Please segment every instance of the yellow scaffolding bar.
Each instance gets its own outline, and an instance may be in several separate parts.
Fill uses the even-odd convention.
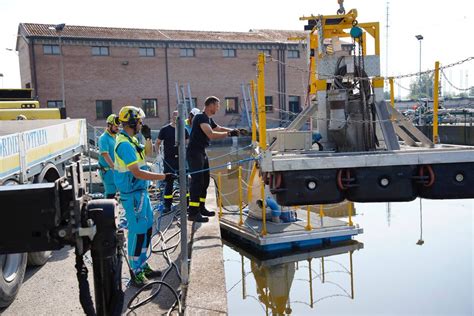
[[[309,231],[312,230],[311,219],[310,213],[311,214],[310,206],[308,204],[307,209],[307,224],[305,228],[305,230]]]
[[[251,96],[251,110],[252,130],[252,137],[251,135],[252,144],[255,144],[257,140],[257,133],[256,122],[255,103],[255,84],[254,80],[251,80],[250,82]]]
[[[259,56],[257,70],[257,88],[258,94],[257,92],[259,115],[259,132],[260,148],[265,151],[267,147],[266,140],[266,124],[265,101],[265,79],[264,75],[265,61],[265,57],[264,53],[260,53]]]
[[[438,124],[439,124],[438,118],[439,96],[439,61],[436,61],[435,64],[434,80],[433,101],[433,141],[434,145],[439,143]]]
[[[348,214],[349,220],[348,225],[351,226],[353,226],[352,217],[352,213],[353,209],[352,206],[352,202],[349,201],[348,204],[348,210],[349,216]]]
[[[393,77],[391,77],[389,78],[390,94],[390,103],[393,108],[395,107],[394,92],[394,81]]]
[[[243,225],[243,213],[242,204],[243,200],[242,195],[242,166],[239,166],[238,173],[238,181],[239,199],[239,213],[240,215],[239,226]]]

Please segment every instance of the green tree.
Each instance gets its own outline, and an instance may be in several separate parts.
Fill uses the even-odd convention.
[[[471,86],[469,90],[469,96],[474,96],[474,86]]]
[[[433,87],[434,83],[433,74],[424,74],[418,78],[410,84],[410,98],[415,100],[421,98],[433,98]]]

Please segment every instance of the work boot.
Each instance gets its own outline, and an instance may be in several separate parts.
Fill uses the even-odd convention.
[[[205,202],[200,202],[200,211],[201,215],[209,217],[215,216],[215,212],[214,211],[210,211],[206,209],[205,204]]]
[[[200,212],[194,212],[188,211],[188,220],[196,222],[207,222],[210,220],[206,217],[203,217]]]
[[[150,281],[146,278],[145,273],[146,272],[142,271],[136,274],[137,275],[132,276],[130,284],[135,287],[140,288],[148,284],[149,282]]]
[[[211,217],[215,216],[215,212],[214,211],[210,211],[208,210],[204,207],[200,209],[200,214],[204,216]]]
[[[156,278],[161,276],[162,274],[162,272],[158,270],[154,270],[146,263],[144,267],[143,266],[143,271],[146,278]]]

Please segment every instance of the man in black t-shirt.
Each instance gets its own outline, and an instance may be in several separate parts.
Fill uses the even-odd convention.
[[[156,141],[155,148],[159,154],[161,144],[163,141],[163,151],[164,157],[163,161],[164,167],[164,173],[170,173],[177,174],[179,169],[178,148],[175,141],[176,126],[176,122],[178,115],[178,111],[174,111],[172,115],[172,119],[170,123],[160,129],[158,137]],[[175,182],[171,179],[165,182],[164,199],[164,213],[171,211],[171,209],[173,198],[173,182]],[[186,130],[185,133],[186,139],[190,138]]]
[[[208,211],[205,207],[206,197],[210,179],[209,164],[208,158],[205,150],[209,145],[211,139],[220,139],[239,135],[239,130],[222,127],[216,124],[211,117],[219,111],[220,101],[217,97],[211,96],[205,100],[205,106],[204,110],[201,114],[197,114],[193,119],[191,132],[186,154],[189,167],[191,173],[190,194],[190,200],[188,212],[188,216],[189,220],[199,222],[207,222],[208,218],[203,216],[214,216],[216,212]]]

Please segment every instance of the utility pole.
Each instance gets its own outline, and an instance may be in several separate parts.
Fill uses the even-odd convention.
[[[389,1],[387,1],[386,4],[386,40],[386,50],[385,48],[386,55],[385,62],[386,66],[385,71],[385,77],[387,77],[389,76],[388,72],[388,68],[389,50]]]

